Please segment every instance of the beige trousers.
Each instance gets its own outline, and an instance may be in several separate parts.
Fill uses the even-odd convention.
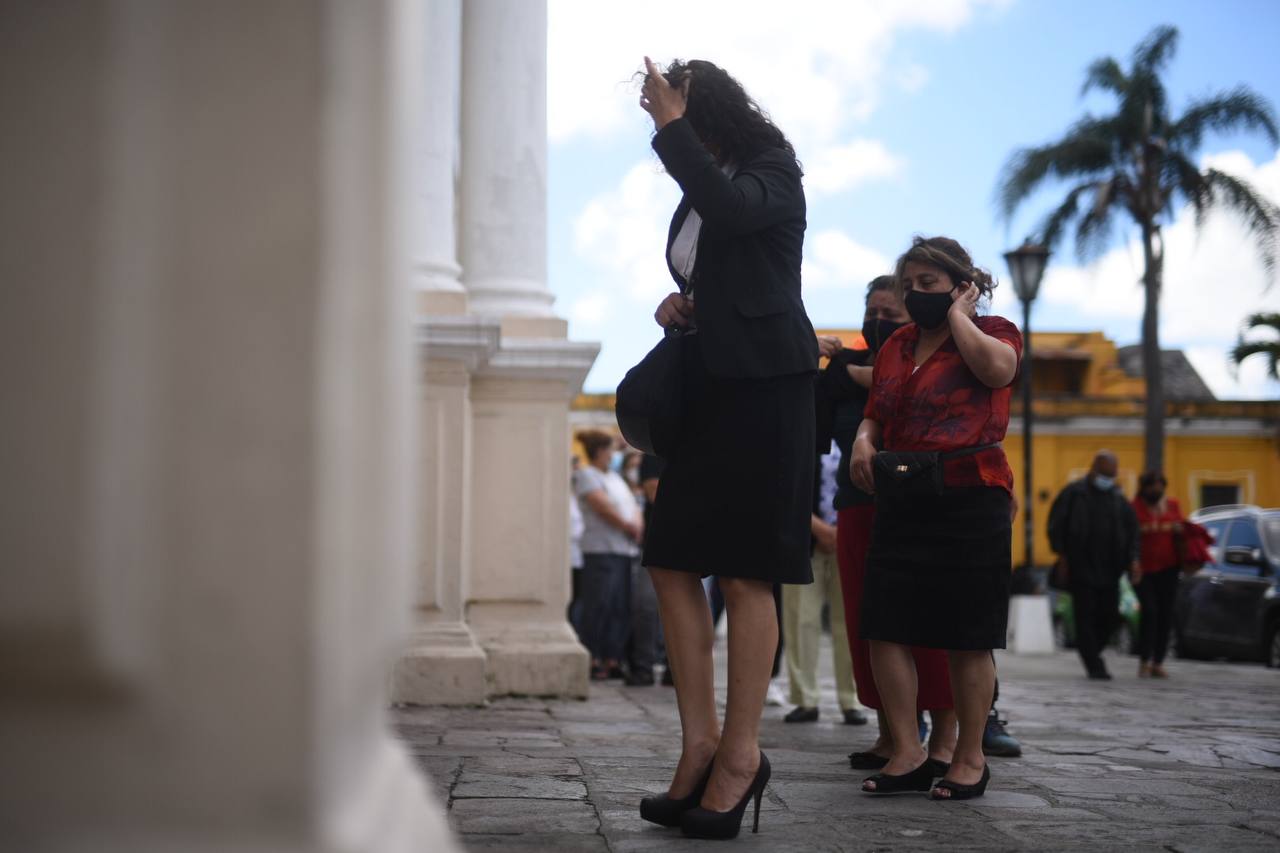
[[[784,648],[790,685],[790,702],[802,707],[814,708],[819,706],[819,693],[817,676],[819,647],[821,634],[821,613],[824,602],[829,602],[837,699],[842,710],[859,708],[848,643],[842,591],[836,554],[815,550],[812,560],[814,583],[807,585],[783,584],[782,591]]]

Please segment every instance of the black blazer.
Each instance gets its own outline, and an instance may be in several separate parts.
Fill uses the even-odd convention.
[[[721,171],[697,137],[687,119],[671,121],[654,135],[652,145],[666,168],[685,193],[671,221],[667,244],[668,267],[678,286],[688,289],[669,262],[670,248],[691,207],[703,218],[691,284],[695,290],[695,319],[705,366],[711,375],[735,378],[763,378],[817,371],[818,358],[816,336],[802,303],[800,275],[806,208],[800,170],[794,158],[781,149],[769,149],[740,164],[732,180]]]

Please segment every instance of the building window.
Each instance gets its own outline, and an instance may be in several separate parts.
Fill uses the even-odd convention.
[[[1199,507],[1204,508],[1216,506],[1236,504],[1240,503],[1240,486],[1236,484],[1201,484]]]

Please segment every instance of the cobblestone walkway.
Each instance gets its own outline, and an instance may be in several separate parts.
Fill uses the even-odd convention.
[[[815,724],[784,724],[784,708],[766,708],[761,740],[774,768],[757,836],[745,831],[735,843],[745,849],[769,851],[940,850],[1049,850],[1067,848],[1188,851],[1280,850],[1280,672],[1254,664],[1172,662],[1169,682],[1137,680],[1135,661],[1111,658],[1115,682],[1087,682],[1075,658],[1064,653],[1051,657],[1000,657],[1001,710],[1025,749],[1020,759],[991,759],[993,779],[986,798],[966,803],[934,804],[924,795],[879,799],[862,796],[857,786],[864,773],[848,769],[846,753],[871,743],[870,728],[841,725],[829,671],[821,681],[830,703]],[[474,709],[406,708],[393,711],[394,722],[416,758],[429,772],[467,851],[699,851],[708,846],[638,819],[639,798],[664,789],[678,754],[678,725],[671,688],[630,688],[610,685],[593,688],[589,702],[507,699]],[[718,649],[720,697],[723,702],[723,651]]]

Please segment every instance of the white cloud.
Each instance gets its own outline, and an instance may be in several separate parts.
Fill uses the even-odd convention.
[[[891,67],[888,54],[896,34],[911,30],[951,32],[969,22],[979,7],[1006,5],[1006,0],[922,0],[888,3],[877,0],[791,0],[780,19],[778,4],[764,0],[728,2],[696,2],[661,0],[644,4],[623,4],[584,0],[552,0],[549,6],[548,51],[548,128],[552,144],[580,136],[607,137],[620,132],[632,135],[648,133],[649,121],[637,105],[638,93],[630,82],[646,54],[661,62],[677,57],[710,59],[733,73],[783,127],[801,152],[832,143],[852,122],[864,119],[876,108],[888,81],[909,88],[923,83],[919,69]]]
[[[807,194],[813,196],[843,192],[869,181],[897,177],[902,171],[904,165],[902,160],[888,151],[880,141],[866,139],[856,139],[844,144],[828,146],[804,161],[805,171],[804,182]]]
[[[1161,310],[1161,345],[1166,348],[1183,348],[1215,393],[1223,397],[1274,397],[1280,394],[1280,384],[1266,379],[1260,367],[1246,363],[1236,378],[1229,375],[1227,353],[1235,341],[1246,315],[1261,310],[1280,311],[1280,282],[1270,288],[1253,241],[1233,214],[1222,212],[1211,215],[1202,229],[1197,230],[1191,210],[1183,210],[1163,231],[1166,249]],[[1037,305],[1038,325],[1053,329],[1054,310],[1069,309],[1101,323],[1122,318],[1132,323],[1132,342],[1138,338],[1143,307],[1141,246],[1135,235],[1087,267],[1051,263]],[[1204,164],[1242,177],[1270,199],[1280,205],[1280,153],[1267,163],[1256,164],[1240,151],[1205,157]],[[1013,303],[1011,292],[1000,294],[996,305]]]
[[[597,323],[604,313],[600,306],[624,296],[633,302],[652,303],[654,308],[661,297],[675,288],[663,258],[669,220],[680,199],[679,188],[654,161],[644,161],[628,170],[617,187],[597,195],[586,204],[574,223],[575,252],[601,273],[600,285],[591,294],[608,294],[590,305],[588,315],[576,318],[586,322],[593,310]]]
[[[812,291],[835,287],[860,287],[875,277],[891,271],[893,261],[881,253],[860,244],[838,229],[827,229],[807,236],[802,273],[802,281],[806,294]]]
[[[597,291],[586,294],[575,300],[570,307],[568,319],[586,329],[598,328],[613,316],[612,305],[611,301],[605,293]]]

